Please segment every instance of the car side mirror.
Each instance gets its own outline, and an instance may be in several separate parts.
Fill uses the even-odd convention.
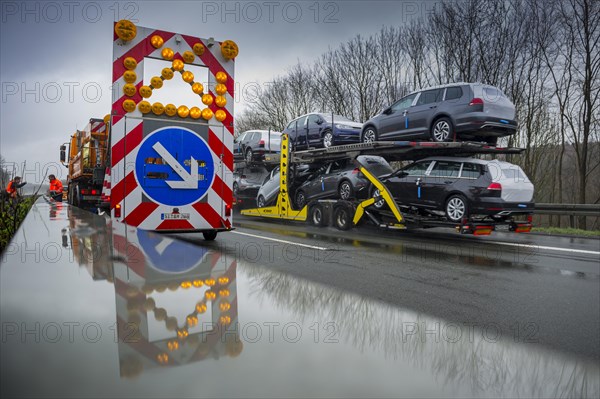
[[[323,124],[324,120],[323,119],[319,119],[316,121],[317,125],[319,125]]]
[[[60,162],[64,164],[66,161],[66,147],[65,145],[61,145],[60,148]]]
[[[388,115],[392,113],[392,109],[393,108],[389,107],[385,109],[384,109],[382,113],[386,115]]]

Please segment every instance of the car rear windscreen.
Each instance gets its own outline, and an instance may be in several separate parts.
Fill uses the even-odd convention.
[[[517,167],[513,167],[515,168],[503,168],[502,171],[502,175],[503,179],[507,179],[511,180],[515,182],[522,181],[528,181],[528,179],[521,169]]]
[[[360,159],[361,163],[363,163],[370,172],[377,176],[380,176],[385,174],[389,174],[393,172],[393,170],[389,164],[385,160],[381,159],[365,158],[367,159]]]

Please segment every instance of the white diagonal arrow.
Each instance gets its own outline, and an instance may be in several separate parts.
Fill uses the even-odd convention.
[[[197,163],[192,156],[190,162],[191,173],[188,173],[183,167],[164,147],[160,142],[156,142],[152,147],[174,170],[182,179],[184,181],[165,181],[172,189],[198,189],[198,170]]]

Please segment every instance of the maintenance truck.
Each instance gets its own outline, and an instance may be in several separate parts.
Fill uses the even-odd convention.
[[[434,156],[467,156],[479,154],[519,154],[525,150],[521,148],[501,148],[477,142],[428,142],[406,141],[382,141],[344,145],[300,151],[290,151],[288,135],[284,134],[281,141],[281,156],[279,160],[280,173],[279,192],[275,205],[266,207],[241,210],[241,215],[256,216],[282,220],[305,221],[319,227],[332,225],[341,230],[347,230],[366,220],[379,227],[397,229],[443,227],[453,228],[461,234],[489,235],[493,231],[500,228],[519,233],[529,232],[532,227],[532,214],[525,214],[525,221],[509,217],[499,220],[483,217],[474,217],[463,218],[459,223],[450,221],[442,216],[426,215],[416,212],[403,211],[383,182],[375,176],[356,158],[360,155],[378,155],[389,161],[412,161]],[[295,208],[290,191],[290,182],[293,178],[294,166],[300,164],[311,164],[335,161],[341,159],[351,159],[363,175],[370,181],[378,195],[373,195],[365,200],[313,200],[300,209]],[[383,200],[387,206],[385,209],[378,209],[372,205]]]
[[[67,200],[69,204],[86,209],[102,207],[108,207],[109,203],[101,200],[102,193],[109,153],[108,148],[108,125],[103,119],[91,118],[83,130],[77,130],[72,134],[68,143],[63,144],[60,148],[60,161],[68,168],[67,185]]]

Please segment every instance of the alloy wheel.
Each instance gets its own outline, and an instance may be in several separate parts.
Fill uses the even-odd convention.
[[[448,202],[446,208],[447,214],[450,219],[454,221],[458,221],[462,219],[466,213],[466,206],[463,200],[459,197],[452,197]]]
[[[449,123],[445,120],[440,120],[435,124],[433,132],[434,140],[440,142],[442,142],[447,141],[450,135],[450,127]]]

